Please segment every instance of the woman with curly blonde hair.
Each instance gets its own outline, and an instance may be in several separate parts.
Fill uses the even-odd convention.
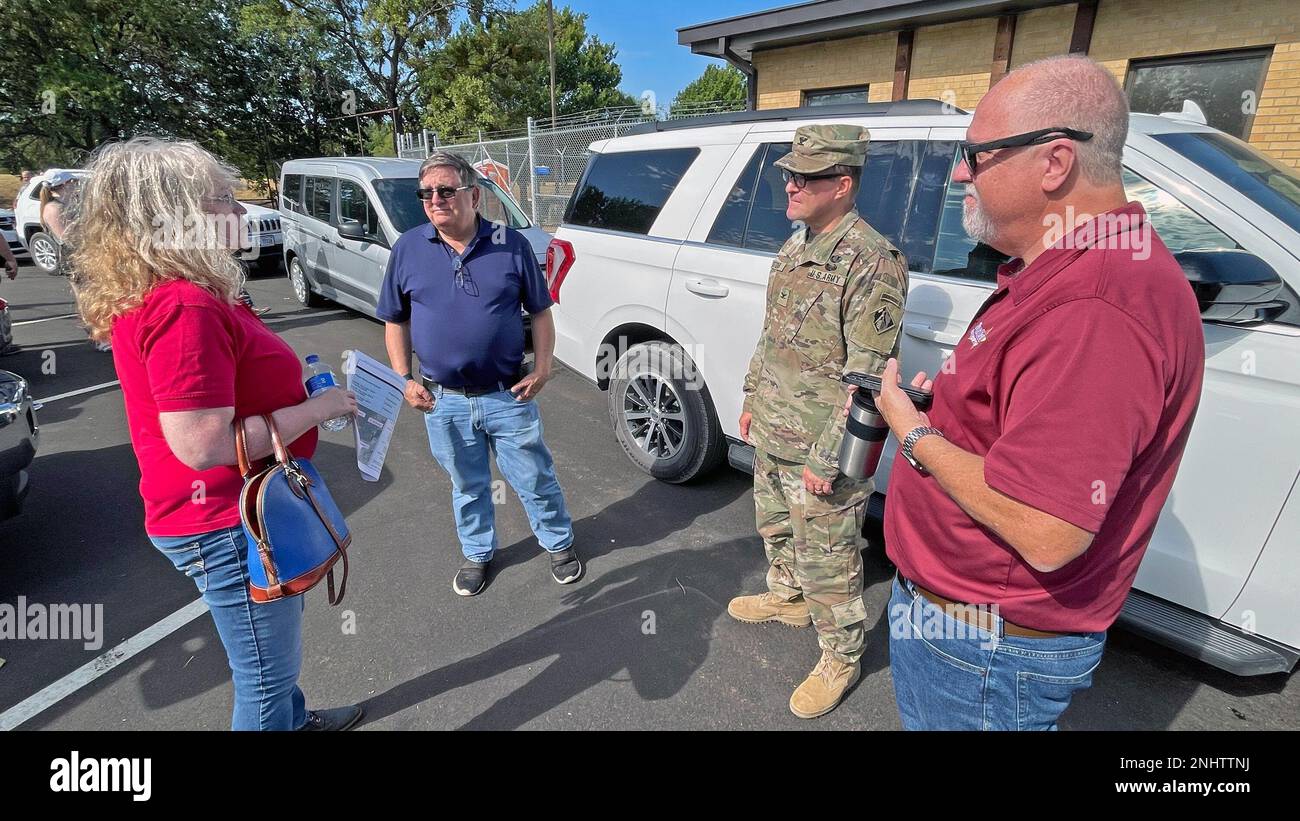
[[[236,465],[234,424],[247,417],[270,413],[293,455],[310,458],[317,444],[317,424],[356,411],[355,396],[339,387],[308,399],[297,354],[237,298],[243,273],[232,252],[239,242],[243,209],[233,196],[235,172],[195,143],[139,137],[103,146],[92,156],[68,230],[78,312],[95,340],[111,341],[132,443],[140,468],[146,532],[155,546],[196,583],[210,610],[228,656],[234,682],[233,729],[346,729],[361,717],[359,706],[307,712],[298,680],[301,664],[302,596],[255,604],[249,594],[246,541],[237,504],[243,481]],[[252,458],[263,459],[274,450],[266,424],[249,423],[247,444]]]

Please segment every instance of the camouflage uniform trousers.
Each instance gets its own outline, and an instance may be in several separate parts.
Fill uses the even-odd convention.
[[[827,497],[806,492],[802,479],[804,465],[774,457],[760,450],[755,451],[754,490],[757,530],[763,539],[769,567],[766,578],[769,591],[783,601],[796,602],[802,598],[808,604],[820,645],[845,663],[857,663],[864,650],[863,568],[860,550],[860,536],[870,484],[838,474]]]

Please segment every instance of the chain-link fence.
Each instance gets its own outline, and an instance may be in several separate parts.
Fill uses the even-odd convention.
[[[592,143],[621,136],[638,124],[661,119],[678,119],[741,109],[743,105],[724,103],[698,103],[677,106],[670,110],[648,112],[640,106],[603,109],[557,118],[553,128],[550,120],[536,121],[530,118],[527,129],[514,133],[482,135],[472,140],[457,140],[441,143],[427,133],[399,135],[400,157],[424,159],[433,150],[447,151],[464,157],[486,175],[507,189],[534,223],[551,233],[560,225],[566,205],[584,170]]]

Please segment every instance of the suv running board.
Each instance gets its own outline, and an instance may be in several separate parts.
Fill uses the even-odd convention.
[[[1300,658],[1300,651],[1262,637],[1252,635],[1219,620],[1137,590],[1131,590],[1117,623],[1129,630],[1153,641],[1239,676],[1248,676],[1290,672]]]

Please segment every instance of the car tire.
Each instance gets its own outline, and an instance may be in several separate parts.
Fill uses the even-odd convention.
[[[42,272],[51,275],[56,275],[61,273],[59,262],[60,249],[58,243],[48,234],[44,232],[37,232],[32,234],[28,240],[29,255],[34,265]]]
[[[670,483],[684,483],[705,475],[719,465],[725,457],[727,445],[707,388],[693,363],[680,346],[659,341],[634,345],[615,363],[607,394],[608,409],[616,438],[634,464],[655,478]]]
[[[295,256],[289,261],[287,273],[296,299],[303,307],[313,308],[320,307],[325,302],[322,297],[312,291],[310,281],[299,258]]]

